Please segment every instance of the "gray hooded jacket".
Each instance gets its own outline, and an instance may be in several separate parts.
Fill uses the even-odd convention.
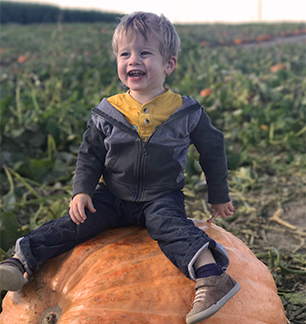
[[[104,98],[92,111],[92,116],[88,123],[88,127],[84,134],[82,143],[79,150],[73,187],[73,196],[79,193],[86,193],[92,197],[97,184],[102,175],[107,186],[112,193],[122,199],[130,201],[149,201],[157,198],[168,192],[182,189],[185,185],[184,170],[186,166],[188,149],[189,145],[193,143],[200,154],[199,161],[207,180],[209,203],[214,204],[228,202],[227,165],[223,134],[212,125],[209,118],[199,103],[192,98],[183,96],[183,105],[155,130],[147,142],[143,142],[139,135],[126,120],[124,116]]]

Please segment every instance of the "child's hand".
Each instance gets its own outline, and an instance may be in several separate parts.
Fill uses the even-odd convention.
[[[69,213],[72,220],[74,222],[78,225],[86,220],[85,208],[88,208],[89,211],[93,213],[97,211],[96,210],[93,205],[91,197],[89,195],[82,193],[75,195],[71,203]]]
[[[234,211],[234,208],[231,202],[226,202],[228,203],[218,204],[212,204],[212,208],[214,209],[214,212],[212,216],[207,222],[211,223],[215,221],[219,215],[223,218],[225,219],[226,218],[229,216],[233,215]]]

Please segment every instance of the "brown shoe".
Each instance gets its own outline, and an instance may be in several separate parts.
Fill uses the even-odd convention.
[[[24,270],[21,264],[18,260],[11,258],[6,260],[5,260],[0,263],[0,291],[15,291],[20,290],[24,283],[24,279],[23,275],[25,271]]]
[[[222,275],[218,276],[212,276],[205,278],[200,278],[196,280],[196,287],[195,285],[196,294],[195,299],[193,303],[191,311],[187,315],[186,320],[188,324],[195,324],[200,322],[210,317],[214,314],[231,298],[241,289],[239,283],[232,279],[227,273],[223,273]]]

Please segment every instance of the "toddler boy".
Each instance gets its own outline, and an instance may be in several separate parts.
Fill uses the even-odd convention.
[[[213,315],[232,297],[238,292],[241,286],[225,272],[229,263],[228,255],[222,245],[209,238],[207,234],[195,226],[186,216],[182,189],[185,184],[183,171],[186,165],[188,148],[192,142],[200,153],[199,161],[207,180],[209,201],[215,211],[209,222],[213,222],[219,215],[224,218],[233,214],[234,209],[230,201],[227,180],[227,164],[222,133],[213,126],[200,104],[192,98],[174,93],[164,87],[165,77],[175,69],[180,45],[180,40],[173,25],[163,15],[159,16],[151,13],[137,12],[124,17],[116,28],[113,38],[113,51],[116,57],[119,78],[129,88],[128,92],[103,99],[93,110],[79,150],[73,187],[73,196],[68,214],[62,218],[53,220],[17,240],[16,245],[16,257],[0,262],[0,290],[17,290],[22,287],[24,271],[30,274],[36,271],[43,262],[69,250],[78,244],[90,239],[109,227],[119,227],[138,225],[145,227],[152,239],[157,240],[162,252],[189,278],[196,281],[196,296],[191,310],[186,319],[188,324],[197,323]]]

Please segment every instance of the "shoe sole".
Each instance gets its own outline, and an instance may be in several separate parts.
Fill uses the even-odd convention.
[[[221,298],[218,302],[218,303],[213,305],[209,308],[205,310],[187,318],[186,319],[187,324],[195,324],[200,322],[212,316],[213,315],[240,290],[241,286],[237,281],[235,285],[223,298]]]
[[[24,283],[24,278],[21,272],[18,268],[13,267],[15,266],[2,265],[4,266],[0,266],[0,291],[4,290],[5,291],[15,291],[20,290]]]

